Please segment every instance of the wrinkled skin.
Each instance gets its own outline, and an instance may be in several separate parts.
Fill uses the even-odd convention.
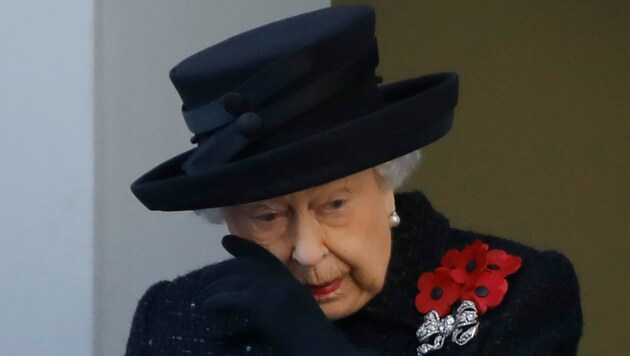
[[[339,319],[357,311],[382,289],[391,252],[391,235],[388,216],[395,210],[393,191],[381,183],[374,169],[369,169],[335,181],[294,193],[271,199],[224,208],[228,228],[231,233],[261,245],[281,261],[298,281],[308,286],[321,285],[341,279],[341,285],[333,292],[325,295],[313,294],[322,310],[329,319]]]

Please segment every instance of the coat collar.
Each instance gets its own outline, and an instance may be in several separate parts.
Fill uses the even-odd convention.
[[[450,226],[448,220],[434,209],[424,194],[418,190],[414,192],[396,194],[396,205],[397,211],[401,218],[401,224],[396,228],[392,230],[392,252],[384,286],[380,293],[378,294],[360,310],[351,317],[366,317],[375,318],[390,323],[397,323],[415,330],[422,322],[422,315],[415,310],[414,299],[417,292],[417,278],[424,272],[431,270],[440,263],[440,257],[449,249],[449,232]]]

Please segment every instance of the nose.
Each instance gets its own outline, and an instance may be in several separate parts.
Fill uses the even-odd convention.
[[[325,231],[318,221],[312,217],[305,217],[297,220],[295,227],[295,238],[294,247],[292,255],[293,259],[302,265],[307,266],[314,266],[330,252],[324,243]]]

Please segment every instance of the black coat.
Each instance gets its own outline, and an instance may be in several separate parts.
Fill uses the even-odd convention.
[[[562,254],[551,251],[540,252],[525,246],[497,237],[451,228],[447,219],[433,209],[423,193],[415,192],[396,195],[396,207],[402,221],[401,225],[393,230],[393,243],[392,256],[383,290],[358,312],[334,323],[347,338],[360,348],[378,355],[415,355],[419,343],[415,335],[424,318],[414,307],[414,299],[417,293],[417,281],[420,275],[439,266],[441,257],[451,248],[461,249],[479,239],[494,249],[503,249],[509,254],[522,257],[523,262],[519,271],[508,277],[509,289],[500,305],[481,316],[478,332],[474,339],[462,347],[447,341],[443,348],[428,355],[575,355],[582,328],[582,316],[577,278],[570,263]],[[198,307],[197,295],[209,281],[203,280],[204,270],[214,268],[210,265],[169,282],[163,281],[152,286],[141,299],[133,319],[126,355],[274,355],[273,350],[252,333],[241,333],[244,316],[236,314],[228,315],[219,320],[208,317]],[[230,336],[219,342],[209,340],[210,336],[219,333]]]

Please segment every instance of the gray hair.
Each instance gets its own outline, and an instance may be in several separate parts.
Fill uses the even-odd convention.
[[[419,149],[376,166],[374,168],[379,178],[379,184],[395,190],[400,187],[420,163],[422,156],[421,150]],[[194,210],[195,214],[203,217],[213,224],[223,224],[225,220],[224,214],[221,208],[210,208],[206,209]]]

